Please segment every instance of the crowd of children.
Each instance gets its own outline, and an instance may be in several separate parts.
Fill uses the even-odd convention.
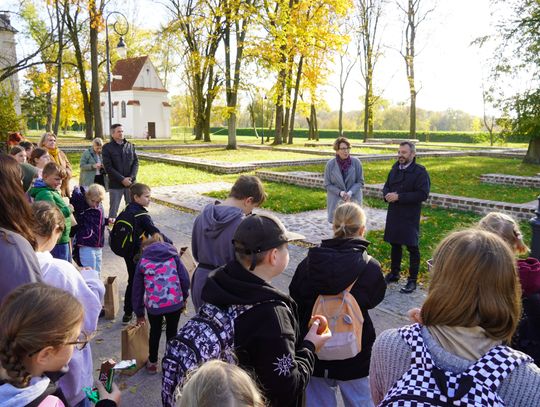
[[[290,231],[273,215],[250,214],[267,199],[262,182],[255,176],[239,176],[226,200],[206,206],[194,221],[191,246],[198,265],[191,279],[174,244],[155,225],[147,209],[151,201],[151,187],[135,182],[129,188],[131,201],[115,219],[106,217],[102,203],[107,192],[100,152],[103,143],[95,142],[80,167],[88,172],[87,180],[103,179],[103,183],[86,181],[65,196],[60,192],[70,174],[53,158],[59,156],[54,135],[44,136],[45,149],[15,144],[9,154],[0,157],[0,268],[0,406],[91,406],[83,388],[95,385],[90,342],[99,322],[105,288],[101,279],[103,249],[109,225],[111,249],[125,260],[128,275],[122,323],[150,324],[149,355],[145,370],[152,375],[160,370],[159,342],[164,324],[168,346],[162,352],[162,400],[164,406],[213,406],[217,405],[274,406],[336,406],[338,388],[345,406],[401,405],[500,405],[527,406],[540,404],[540,317],[540,262],[533,258],[516,260],[515,255],[528,252],[518,225],[511,217],[496,212],[485,216],[474,228],[451,233],[443,239],[432,255],[428,296],[421,308],[410,311],[413,324],[376,335],[369,312],[384,299],[386,285],[379,261],[368,254],[365,213],[359,205],[350,201],[338,206],[333,215],[333,237],[308,250],[306,258],[299,263],[286,294],[270,283],[289,266],[288,243],[305,238]],[[100,407],[119,405],[122,392],[115,386],[108,393],[99,382]],[[179,328],[190,294],[198,314]],[[33,168],[29,185],[24,185],[26,157]],[[80,269],[72,264],[72,254]]]

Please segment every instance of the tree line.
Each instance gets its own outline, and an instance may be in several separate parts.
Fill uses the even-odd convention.
[[[150,55],[165,82],[180,81],[185,85],[186,95],[181,100],[196,139],[210,141],[210,123],[216,114],[228,123],[228,148],[236,148],[236,128],[240,117],[246,114],[253,127],[272,128],[273,144],[292,143],[298,115],[308,123],[310,138],[316,138],[325,106],[321,88],[327,84],[333,67],[339,70],[339,83],[335,84],[341,100],[336,126],[341,134],[350,124],[343,110],[344,94],[352,77],[361,82],[365,91],[360,112],[364,138],[369,138],[376,127],[402,128],[404,112],[412,139],[417,129],[451,128],[451,119],[446,125],[436,124],[432,115],[428,117],[415,107],[418,91],[415,64],[421,44],[417,42],[424,23],[435,10],[431,1],[425,0],[164,0],[155,7],[165,7],[167,18],[158,30],[145,30],[133,23],[124,41],[129,45],[128,56]],[[22,33],[34,41],[35,49],[25,55],[14,65],[0,68],[0,81],[23,70],[29,83],[23,105],[27,115],[46,117],[46,126],[55,132],[70,121],[84,122],[87,138],[103,136],[99,102],[100,83],[104,83],[104,48],[103,33],[109,9],[114,5],[108,0],[21,0],[16,11],[25,23]],[[510,0],[505,3],[513,11],[498,23],[497,35],[478,39],[476,44],[482,46],[490,41],[497,44],[497,52],[490,58],[492,74],[484,89],[484,125],[489,131],[498,125],[507,131],[528,134],[532,137],[528,157],[540,157],[540,142],[534,138],[540,134],[539,59],[537,50],[540,43],[539,2],[527,0]],[[384,104],[376,85],[377,67],[383,52],[399,52],[403,62],[403,79],[409,85],[408,106],[399,106],[388,116],[380,106]],[[401,48],[394,50],[385,49],[384,24],[388,23],[388,9],[401,17]],[[504,86],[507,76],[528,75],[528,85],[518,90]],[[250,100],[246,112],[242,112],[238,102],[240,92]],[[115,45],[117,39],[112,31],[110,42]],[[491,106],[497,114],[488,114]],[[398,123],[390,122],[398,116]],[[492,0],[494,5],[502,1]]]

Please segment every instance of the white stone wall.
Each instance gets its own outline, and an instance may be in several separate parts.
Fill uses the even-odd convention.
[[[170,107],[163,106],[163,102],[168,103],[167,92],[162,92],[140,91],[116,91],[111,93],[112,107],[114,112],[112,122],[122,124],[124,128],[124,133],[127,138],[145,138],[148,130],[148,122],[156,122],[156,138],[171,138],[170,123]],[[101,92],[101,102],[105,102],[101,110],[104,126],[104,130],[108,128],[108,107],[107,92]],[[122,101],[126,102],[126,118],[121,118],[121,107]],[[127,105],[128,100],[136,100],[140,102],[140,105]],[[105,134],[109,134],[109,130],[105,130]],[[119,103],[114,107],[115,101]]]
[[[17,62],[16,48],[15,35],[12,31],[0,30],[0,66],[3,67],[13,65]],[[13,92],[14,98],[15,109],[18,115],[20,115],[21,111],[19,89],[19,85],[18,74],[10,76],[9,81],[4,81],[1,85],[8,85],[6,91]]]

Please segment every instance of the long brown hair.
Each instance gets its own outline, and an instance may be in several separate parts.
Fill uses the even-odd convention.
[[[21,179],[21,169],[19,164],[14,157],[0,153],[0,227],[17,233],[24,237],[35,249],[36,243],[31,227],[34,222],[33,214],[29,203],[23,189]],[[5,234],[2,238],[6,239]]]
[[[70,292],[42,283],[33,283],[20,286],[11,292],[5,299],[0,308],[0,366],[6,371],[7,381],[16,387],[27,387],[31,376],[24,362],[29,354],[35,353],[48,346],[58,347],[63,345],[71,339],[67,336],[83,321],[84,312],[81,304]]]
[[[481,326],[490,338],[500,340],[510,340],[515,330],[521,314],[521,289],[516,269],[516,263],[512,252],[507,243],[493,233],[478,229],[469,229],[450,234],[435,249],[433,257],[432,275],[427,298],[422,307],[421,316],[425,325],[430,326],[440,325],[470,327]]]

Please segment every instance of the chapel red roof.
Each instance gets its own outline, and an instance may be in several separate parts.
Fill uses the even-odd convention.
[[[111,91],[117,91],[132,90],[134,84],[140,72],[148,58],[148,56],[142,56],[140,57],[136,57],[118,60],[114,66],[112,74],[115,75],[121,75],[123,79],[113,79],[111,85]],[[106,82],[101,92],[107,92],[107,84]]]

